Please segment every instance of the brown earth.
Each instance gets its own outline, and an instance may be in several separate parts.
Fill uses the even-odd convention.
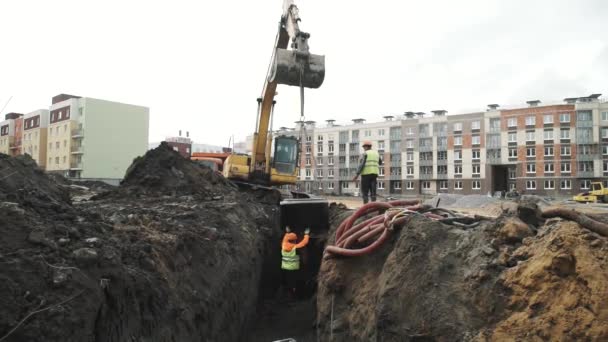
[[[317,323],[322,341],[541,341],[606,340],[608,335],[608,312],[605,305],[608,294],[608,279],[605,263],[608,240],[569,221],[552,220],[538,227],[522,222],[536,219],[537,215],[530,215],[531,203],[522,203],[521,210],[511,210],[494,222],[487,222],[475,228],[464,230],[438,223],[422,217],[413,218],[406,226],[395,232],[386,244],[373,254],[356,258],[328,258],[321,267],[317,302]],[[333,210],[330,244],[336,227],[350,213],[343,210]],[[521,219],[508,215],[520,215]]]

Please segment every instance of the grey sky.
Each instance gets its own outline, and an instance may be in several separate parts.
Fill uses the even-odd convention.
[[[302,19],[301,27],[311,34],[310,45],[313,53],[326,55],[326,80],[320,89],[306,91],[306,119],[321,121],[331,117],[343,123],[358,116],[375,122],[387,114],[400,114],[407,110],[422,111],[445,109],[452,113],[483,109],[487,103],[516,104],[531,99],[553,100],[599,92],[608,95],[608,1],[598,0],[503,0],[415,1],[393,0],[361,1],[296,0]],[[0,1],[0,42],[3,50],[0,60],[0,107],[12,95],[13,99],[5,111],[25,112],[49,106],[51,97],[62,92],[148,106],[151,110],[150,140],[156,141],[177,133],[178,129],[189,130],[196,142],[226,144],[232,133],[241,139],[254,130],[256,110],[255,99],[260,95],[281,12],[282,0],[182,1],[34,1]],[[280,85],[274,126],[291,126],[299,117],[298,89]]]

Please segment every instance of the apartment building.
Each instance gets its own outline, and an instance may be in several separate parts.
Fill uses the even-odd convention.
[[[18,155],[21,148],[21,136],[23,120],[23,114],[17,113],[7,113],[5,116],[5,120],[0,122],[0,152],[9,155],[14,156]]]
[[[149,109],[144,107],[79,96],[61,94],[52,98],[52,104],[50,108],[47,141],[46,171],[61,173],[72,178],[95,179],[117,184],[123,178],[126,171],[133,159],[144,154],[147,150],[149,119]]]
[[[430,113],[408,112],[399,117],[385,116],[382,122],[366,123],[364,119],[354,119],[351,125],[336,125],[334,120],[327,120],[326,126],[318,127],[314,121],[296,122],[295,129],[281,128],[274,134],[302,136],[300,175],[299,188],[312,193],[333,194],[357,193],[360,185],[353,181],[362,151],[360,144],[361,140],[371,140],[385,161],[378,179],[378,193],[383,196],[429,194],[444,192],[468,194],[484,194],[513,189],[526,193],[560,196],[567,196],[586,190],[592,181],[605,181],[608,174],[608,102],[596,94],[584,97],[565,99],[563,103],[544,105],[538,100],[528,101],[527,106],[503,109],[497,104],[492,104],[484,111],[449,116],[445,110],[435,110]]]
[[[47,137],[50,113],[49,110],[41,109],[24,115],[23,120],[22,147],[22,153],[30,155],[42,169],[46,169],[47,161]]]

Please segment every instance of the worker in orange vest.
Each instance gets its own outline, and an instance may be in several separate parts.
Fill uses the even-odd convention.
[[[297,284],[299,279],[300,271],[300,257],[296,254],[297,249],[303,248],[308,244],[310,229],[306,228],[302,241],[297,244],[297,235],[290,230],[289,226],[287,226],[285,234],[282,241],[282,248],[281,252],[282,256],[282,262],[281,266],[283,279],[283,284],[288,291],[289,295],[293,298],[295,297]]]

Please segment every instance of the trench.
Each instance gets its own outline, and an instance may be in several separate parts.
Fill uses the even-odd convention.
[[[320,202],[297,206],[281,205],[281,218],[277,232],[269,242],[268,252],[264,260],[260,282],[256,315],[251,321],[246,336],[247,341],[263,342],[292,338],[299,342],[316,341],[316,308],[317,276],[319,272],[329,229],[328,207],[326,202]],[[296,233],[300,240],[306,227],[311,229],[310,238],[308,245],[298,250],[301,262],[295,296],[290,296],[282,285],[281,254],[281,244],[286,225]]]

